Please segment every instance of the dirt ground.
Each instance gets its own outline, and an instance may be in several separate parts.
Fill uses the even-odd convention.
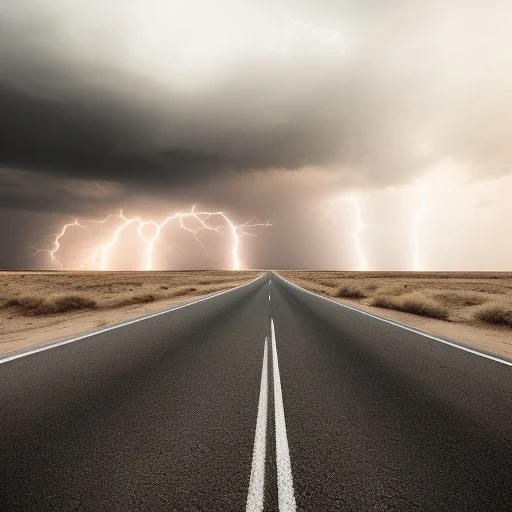
[[[0,356],[87,332],[170,308],[206,295],[240,285],[260,275],[258,271],[200,271],[170,272],[0,272]]]
[[[512,360],[512,273],[456,272],[327,272],[300,271],[280,271],[279,274],[302,287],[381,317],[387,318],[471,347]]]

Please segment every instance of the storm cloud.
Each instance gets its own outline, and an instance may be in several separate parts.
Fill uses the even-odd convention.
[[[195,1],[184,13],[182,7],[165,8],[165,3],[128,2],[105,8],[103,3],[12,2],[2,3],[0,41],[1,79],[0,165],[72,177],[115,180],[146,185],[179,184],[203,180],[208,175],[257,169],[298,168],[309,166],[356,169],[377,184],[396,182],[422,170],[430,161],[450,156],[475,163],[480,172],[508,173],[509,167],[512,104],[508,94],[512,56],[508,26],[511,10],[502,2],[447,3],[401,2],[378,8],[369,18],[368,7],[376,2],[346,2],[346,18],[340,5],[333,12],[327,3],[322,15],[341,32],[346,49],[324,47],[299,28],[291,37],[309,45],[306,52],[293,38],[286,56],[279,52],[285,32],[272,12],[286,9],[263,4],[256,29],[250,22],[257,9],[249,3],[245,14],[228,2],[215,8],[225,14],[207,24],[201,15],[207,4]],[[199,53],[217,42],[220,22],[225,21],[227,31],[246,24],[249,34],[242,40],[237,31],[209,61]],[[146,30],[156,30],[159,45],[148,45]],[[145,19],[134,24],[134,15],[146,12]],[[205,24],[205,30],[193,30],[196,24]],[[142,59],[138,49],[149,53]],[[330,11],[340,16],[333,21]],[[189,51],[189,63],[182,61]],[[135,47],[131,55],[125,47]]]
[[[0,198],[3,208],[70,213],[118,206],[138,196],[207,201],[253,212],[300,209],[302,201],[352,188],[376,190],[407,185],[447,160],[465,168],[471,180],[505,177],[511,171],[512,141],[512,4],[501,1],[376,0],[314,1],[175,1],[75,2],[4,0],[0,7]],[[335,30],[340,37],[322,41],[315,29]],[[303,22],[287,26],[286,19]]]

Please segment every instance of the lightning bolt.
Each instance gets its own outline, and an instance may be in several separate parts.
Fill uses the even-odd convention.
[[[368,260],[362,238],[363,233],[368,230],[376,230],[386,232],[378,226],[368,224],[363,221],[363,207],[361,197],[355,193],[350,195],[344,195],[343,197],[333,200],[327,200],[326,206],[322,205],[321,210],[324,215],[333,219],[337,231],[339,224],[337,216],[335,214],[335,205],[340,204],[350,205],[354,215],[354,223],[351,232],[351,236],[357,259],[357,262],[355,270],[366,271],[368,267]]]
[[[111,253],[119,242],[126,228],[133,225],[137,227],[136,235],[145,248],[144,270],[153,270],[154,266],[153,261],[155,249],[165,227],[175,222],[180,228],[190,233],[206,252],[206,248],[199,237],[201,231],[213,231],[219,233],[226,233],[230,236],[231,242],[230,256],[232,268],[236,270],[241,270],[241,264],[239,252],[242,235],[256,236],[249,230],[259,227],[268,227],[272,225],[269,221],[262,223],[253,217],[241,224],[236,224],[224,211],[196,211],[196,204],[189,211],[179,212],[169,216],[160,221],[150,220],[142,220],[139,216],[127,217],[121,209],[119,214],[111,214],[102,219],[88,219],[80,224],[78,220],[64,225],[59,233],[54,237],[52,249],[36,251],[49,253],[51,265],[55,268],[62,269],[63,265],[57,257],[57,253],[62,246],[61,240],[71,226],[89,227],[95,224],[107,224],[114,220],[120,221],[105,244],[91,248],[88,256],[79,267],[83,269],[89,269],[108,270],[111,266]]]
[[[85,227],[78,222],[76,218],[74,222],[63,225],[59,233],[55,234],[54,239],[52,243],[53,245],[52,249],[42,249],[36,250],[34,254],[41,253],[47,253],[53,266],[59,269],[63,269],[61,262],[57,259],[56,254],[62,246],[60,242],[66,233],[68,229],[74,226],[82,228]]]
[[[412,219],[411,225],[413,246],[413,270],[419,271],[424,269],[421,254],[421,231],[427,211],[427,188],[425,182],[419,182],[418,186],[419,190],[419,209],[416,215]]]
[[[358,257],[358,271],[365,271],[367,268],[367,259],[363,247],[361,236],[363,232],[367,227],[363,222],[362,215],[362,209],[360,199],[357,195],[350,196],[350,201],[352,204],[355,211],[356,217],[356,221],[352,236],[353,236],[354,243]]]
[[[288,53],[292,38],[292,34],[295,29],[299,28],[308,32],[318,41],[321,43],[326,44],[339,42],[342,49],[343,56],[347,55],[346,54],[347,45],[342,38],[342,34],[338,31],[333,29],[316,28],[310,27],[307,23],[290,18],[288,15],[285,20],[285,39],[281,51],[281,55],[287,55]]]

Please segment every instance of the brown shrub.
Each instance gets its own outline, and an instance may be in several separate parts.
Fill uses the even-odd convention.
[[[119,299],[115,302],[115,307],[120,306],[140,304],[153,302],[157,300],[157,296],[153,294],[148,293],[146,294],[139,294],[126,296]]]
[[[395,310],[432,318],[447,320],[448,316],[448,310],[443,306],[434,300],[426,298],[420,294],[412,293],[411,294],[403,295],[399,297],[377,296],[372,300],[371,305],[377,307]]]
[[[512,327],[512,306],[507,304],[497,303],[490,303],[479,308],[475,313],[475,318],[486,323],[496,325],[502,325]]]
[[[361,299],[366,297],[362,290],[356,286],[352,285],[344,285],[337,288],[334,294],[335,298],[336,297],[355,299]]]
[[[74,294],[64,295],[55,297],[53,305],[54,309],[53,313],[58,313],[71,311],[83,309],[92,309],[96,308],[97,304],[95,300],[85,296]]]
[[[437,299],[448,305],[461,306],[459,307],[480,305],[486,302],[487,298],[476,293],[462,291],[456,292],[441,292],[434,295],[436,299]]]
[[[11,300],[7,303],[7,307],[14,307],[22,314],[27,316],[34,315],[47,315],[67,312],[85,309],[93,309],[97,307],[96,301],[86,296],[75,294],[52,295],[45,298],[34,296],[28,296],[16,298]]]
[[[20,313],[25,314],[35,314],[34,311],[38,310],[41,306],[43,302],[43,298],[40,297],[26,296],[15,298],[10,300],[5,303],[5,307],[11,307],[17,309]]]
[[[370,304],[371,306],[383,308],[388,309],[395,309],[397,304],[395,298],[381,295],[380,295],[371,299]]]
[[[172,290],[171,291],[171,296],[175,297],[188,295],[190,294],[194,294],[197,290],[198,289],[194,287],[182,286],[183,287],[178,287]]]

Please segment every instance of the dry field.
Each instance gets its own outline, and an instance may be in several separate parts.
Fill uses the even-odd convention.
[[[281,275],[305,288],[354,305],[359,308],[415,326],[431,332],[512,358],[512,273],[458,272],[346,272],[281,271]]]
[[[169,271],[163,272],[0,272],[0,355],[33,345],[58,339],[163,309],[177,302],[216,292],[239,285],[258,276],[260,272],[246,271]]]

